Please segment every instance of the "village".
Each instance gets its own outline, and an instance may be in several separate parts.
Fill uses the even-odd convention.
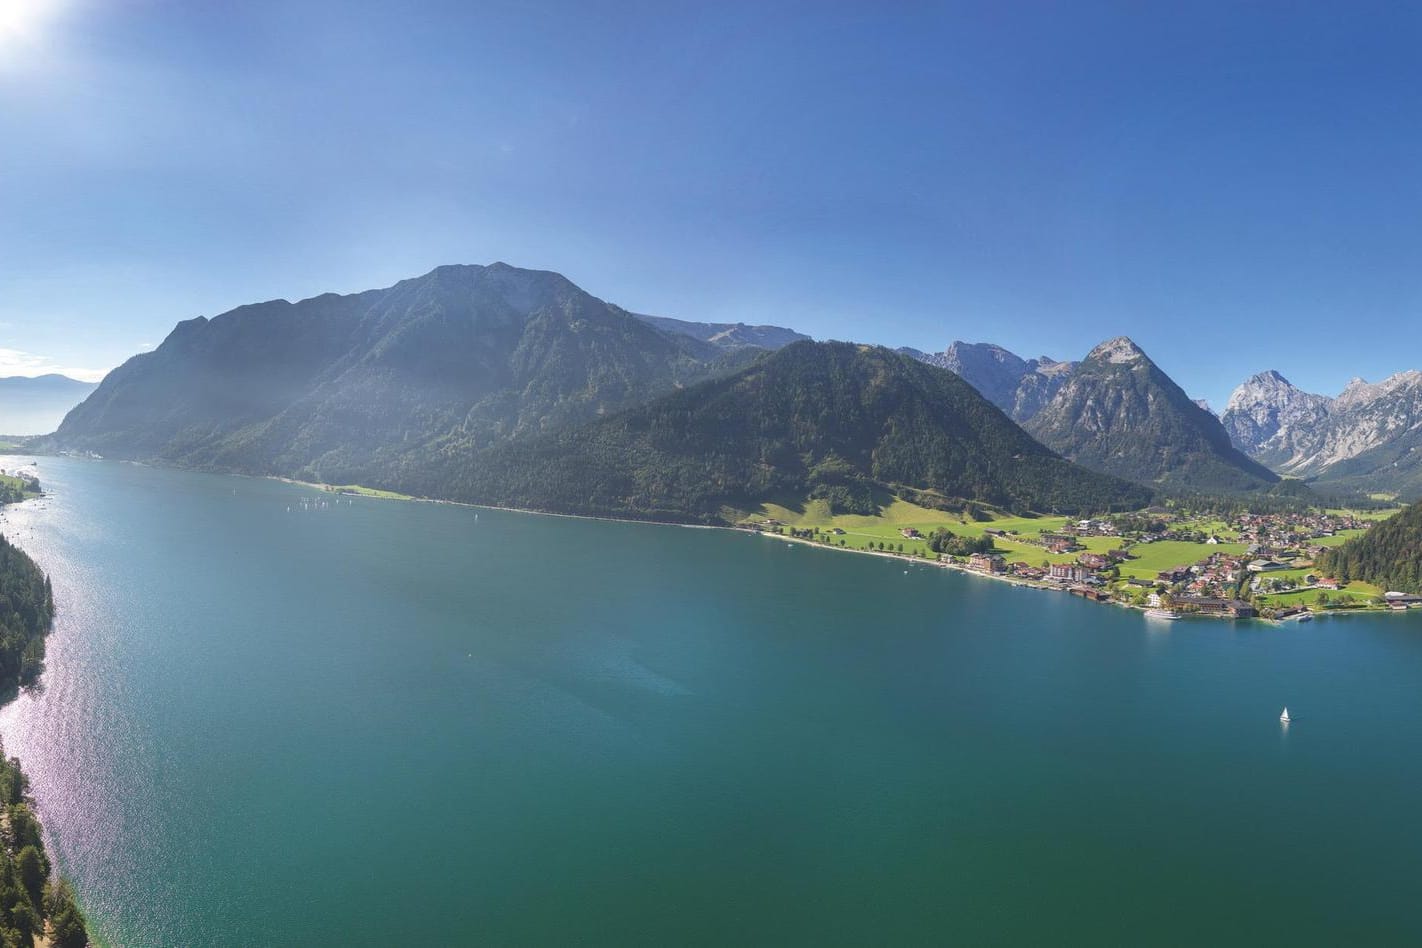
[[[1315,558],[1323,551],[1365,531],[1382,515],[1378,512],[1326,511],[1240,514],[1227,519],[1155,507],[1140,513],[1076,520],[1062,517],[959,519],[936,517],[938,524],[884,523],[913,516],[904,508],[872,525],[862,518],[837,518],[833,526],[801,526],[772,517],[743,524],[751,529],[841,548],[909,557],[1024,585],[1061,590],[1089,600],[1147,609],[1158,615],[1188,615],[1238,619],[1311,618],[1315,612],[1343,609],[1404,609],[1422,606],[1422,598],[1378,589],[1357,581],[1345,583],[1314,568]]]

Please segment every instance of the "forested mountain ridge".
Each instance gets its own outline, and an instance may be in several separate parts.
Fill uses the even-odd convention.
[[[1037,443],[958,376],[881,347],[800,341],[733,375],[701,384],[598,422],[495,448],[472,467],[432,458],[419,491],[444,483],[455,500],[562,512],[713,523],[724,522],[723,508],[751,509],[767,501],[799,502],[809,497],[826,497],[835,509],[871,512],[890,491],[908,488],[951,498],[974,499],[1025,510],[1097,511],[1140,507],[1150,501],[1148,489],[1076,467]]]
[[[1028,431],[1050,448],[1088,468],[1171,489],[1215,491],[1253,490],[1279,481],[1278,476],[1236,448],[1216,416],[1199,406],[1130,339],[1119,337],[1099,345],[1076,367],[1049,403],[1025,425]]]
[[[667,333],[587,293],[556,273],[496,265],[446,266],[389,288],[343,296],[331,293],[295,303],[280,300],[240,307],[211,319],[199,318],[180,323],[157,350],[136,356],[111,373],[94,393],[66,417],[49,446],[133,459],[155,460],[208,469],[292,476],[315,480],[387,484],[400,479],[432,443],[467,458],[498,443],[595,418],[744,365],[762,350],[746,347],[727,349],[678,333]]]
[[[1317,567],[1343,581],[1360,580],[1391,590],[1422,595],[1422,504],[1413,504],[1397,514],[1369,529],[1366,533],[1320,555],[1317,560]]]

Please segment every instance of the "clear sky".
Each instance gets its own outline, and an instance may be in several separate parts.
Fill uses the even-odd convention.
[[[141,2],[137,0],[0,0],[0,373],[106,369],[162,339],[176,321],[262,299],[378,287],[449,262],[493,262],[558,270],[594,294],[635,310],[692,319],[781,323],[815,335],[940,349],[955,338],[997,342],[1023,354],[1075,358],[1109,335],[1130,334],[1192,394],[1220,403],[1243,376],[1272,366],[1307,388],[1334,393],[1348,380],[1422,366],[1422,9],[1415,4],[1269,3],[600,3]]]

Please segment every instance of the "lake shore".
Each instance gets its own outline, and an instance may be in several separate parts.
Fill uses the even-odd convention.
[[[988,573],[949,560],[930,560],[896,552],[840,547],[801,537],[794,537],[733,525],[688,524],[648,519],[565,513],[418,497],[353,485],[333,485],[278,476],[267,476],[272,480],[331,493],[379,499],[435,504],[582,520],[728,531],[753,534],[819,549],[889,558],[896,561],[941,568],[1022,588],[1071,594],[1071,586],[1032,581],[1009,575]],[[1300,613],[1279,619],[1257,616],[1245,618],[1194,612],[1180,612],[1179,619],[1202,619],[1230,622],[1254,621],[1276,626],[1298,621]],[[1301,614],[1313,617],[1347,615],[1407,614],[1411,611],[1379,608],[1329,609],[1322,612],[1307,610]],[[1077,596],[1085,601],[1104,606],[1114,606],[1139,612],[1144,617],[1150,607],[1125,601],[1116,597],[1100,600]]]

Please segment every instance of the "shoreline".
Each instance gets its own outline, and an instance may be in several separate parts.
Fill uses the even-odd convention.
[[[888,558],[892,560],[948,570],[1021,588],[1071,594],[1069,586],[1035,582],[1011,576],[982,572],[954,562],[914,557],[895,552],[839,547],[809,539],[773,533],[735,525],[688,524],[646,519],[565,513],[402,495],[397,492],[353,493],[370,499],[446,505],[481,510],[491,510],[571,519],[745,533],[831,551]],[[1306,614],[1314,618],[1348,615],[1409,614],[1412,610],[1401,610],[1362,607],[1318,612],[1310,609],[1281,619],[1256,616],[1247,618],[1187,612],[1179,613],[1176,620],[1208,620],[1237,623],[1258,622],[1279,627],[1298,621],[1299,615]],[[273,475],[254,475],[262,478],[339,494],[342,486],[361,485],[332,485]],[[1116,597],[1103,601],[1076,596],[1084,601],[1101,606],[1113,606],[1137,612],[1146,618],[1149,607],[1126,602]]]
[[[307,481],[280,475],[260,475],[233,473],[232,476],[270,480],[340,495],[345,492],[341,488],[358,487],[371,493],[354,491],[347,494],[369,499],[431,504],[580,520],[747,533],[832,551],[884,557],[953,571],[1018,587],[1049,592],[1071,592],[1067,586],[1034,582],[1015,577],[982,572],[957,563],[916,558],[895,552],[839,547],[803,538],[771,533],[735,525],[697,524],[638,518],[568,513],[413,496],[356,485],[337,485]],[[1361,607],[1348,609],[1310,610],[1281,619],[1258,616],[1247,618],[1186,612],[1179,614],[1178,619],[1198,620],[1202,619],[1229,622],[1257,622],[1278,626],[1297,621],[1300,614],[1307,614],[1315,618],[1348,615],[1408,614],[1414,610],[1396,610],[1388,608]],[[1146,614],[1148,608],[1113,597],[1103,602],[1078,596],[1085,601],[1104,606],[1114,606]],[[144,465],[146,462],[120,461]],[[175,465],[178,470],[193,470]],[[195,471],[199,473],[225,473]]]

